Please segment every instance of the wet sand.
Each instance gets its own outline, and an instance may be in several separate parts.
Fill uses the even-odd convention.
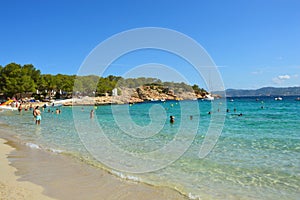
[[[41,186],[33,184],[33,183],[22,181],[23,182],[18,181],[19,177],[14,174],[17,170],[13,167],[8,164],[10,164],[7,158],[7,156],[13,149],[13,148],[6,144],[5,145],[6,141],[0,138],[0,164],[1,162],[0,169],[0,199],[3,200],[13,200],[11,199],[18,200],[29,199],[36,200],[43,199],[47,200],[51,200],[52,199],[42,194],[44,190]]]
[[[105,171],[86,164],[69,156],[58,154],[37,149],[32,149],[19,142],[3,136],[3,131],[0,137],[9,140],[8,146],[0,142],[1,167],[0,180],[0,199],[34,199],[35,195],[39,199],[50,199],[49,197],[56,199],[70,199],[74,200],[78,199],[125,200],[133,200],[138,199],[149,200],[158,199],[183,200],[187,198],[176,191],[168,188],[156,187],[142,183],[138,183],[121,179]],[[21,184],[31,184],[33,188],[29,188],[24,195],[18,198],[19,191],[27,189]],[[9,182],[3,181],[2,176],[7,176],[15,181],[12,186]],[[12,146],[16,149],[8,154]],[[6,172],[7,168],[12,171],[10,174]],[[7,165],[10,160],[12,167]],[[8,198],[12,195],[17,198]]]

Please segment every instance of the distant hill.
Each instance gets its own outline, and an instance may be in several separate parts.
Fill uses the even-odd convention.
[[[236,97],[255,96],[295,96],[300,95],[300,87],[290,87],[282,88],[268,87],[264,87],[259,89],[253,90],[234,89],[227,89],[226,92],[226,96],[229,97]]]

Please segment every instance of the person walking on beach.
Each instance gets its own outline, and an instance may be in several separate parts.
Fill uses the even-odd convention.
[[[41,119],[41,111],[39,110],[39,106],[37,106],[34,111],[34,115],[36,118],[36,124],[39,125],[40,125]]]

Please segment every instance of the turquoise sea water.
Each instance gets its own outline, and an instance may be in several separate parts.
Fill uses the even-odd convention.
[[[299,199],[300,193],[300,101],[295,101],[295,97],[284,97],[282,101],[275,101],[273,97],[259,97],[259,100],[255,98],[235,98],[231,101],[227,100],[227,107],[229,111],[226,115],[223,130],[213,150],[204,158],[198,158],[199,150],[207,132],[211,117],[208,112],[218,115],[217,107],[212,108],[211,103],[207,101],[163,102],[157,102],[118,106],[114,105],[110,106],[87,107],[62,107],[62,113],[58,115],[47,112],[48,108],[42,113],[42,121],[41,126],[35,126],[31,112],[18,112],[6,111],[0,112],[0,126],[12,129],[22,141],[33,148],[40,148],[81,158],[85,162],[109,170],[120,177],[148,183],[155,185],[164,185],[175,189],[194,199]],[[198,125],[195,134],[194,139],[189,147],[180,158],[158,170],[145,173],[126,173],[101,164],[87,151],[86,146],[95,155],[105,155],[106,158],[115,153],[114,149],[106,148],[104,139],[99,131],[99,125],[106,138],[118,149],[135,154],[147,153],[164,147],[175,139],[179,131],[183,129],[183,138],[189,138],[195,129],[194,127],[195,121]],[[95,109],[96,118],[90,120],[89,114],[90,109]],[[175,124],[169,124],[169,115],[175,115]],[[74,124],[74,113],[77,119],[75,123],[80,124],[80,135]],[[123,161],[120,157],[120,165],[133,165],[130,161]],[[172,157],[173,151],[161,156]],[[180,143],[178,143],[175,149],[180,149]],[[140,129],[135,129],[134,125],[138,125]],[[129,115],[131,122],[125,117]],[[137,133],[132,135],[131,129]]]

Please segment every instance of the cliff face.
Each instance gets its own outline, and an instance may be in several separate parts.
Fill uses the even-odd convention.
[[[182,90],[176,93],[168,88],[166,88],[159,86],[143,86],[136,89],[136,90],[138,94],[138,97],[144,101],[163,100],[190,100],[202,98],[205,98],[205,94],[203,97],[201,94],[195,94],[195,92],[191,91]]]
[[[121,93],[117,96],[113,96],[91,97],[86,97],[75,99],[73,101],[73,105],[94,105],[113,104],[136,103],[148,101],[152,101],[175,100],[190,100],[199,99],[205,98],[205,95],[197,94],[191,91],[180,91],[176,93],[168,88],[164,88],[160,86],[142,86],[135,89],[133,88],[120,88]],[[64,104],[69,106],[72,105],[72,101]]]
[[[152,87],[152,88],[149,86],[143,86],[136,89],[136,90],[138,94],[138,97],[144,101],[159,100],[172,100],[176,99],[176,95],[174,95],[174,92],[167,90],[162,89],[158,87]]]

